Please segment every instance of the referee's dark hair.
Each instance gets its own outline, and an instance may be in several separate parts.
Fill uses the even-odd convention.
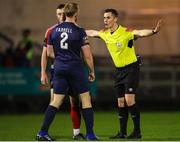
[[[116,17],[118,17],[118,12],[114,9],[106,9],[105,8],[104,13],[110,12]]]
[[[65,4],[59,4],[57,7],[57,9],[61,9],[65,7]]]

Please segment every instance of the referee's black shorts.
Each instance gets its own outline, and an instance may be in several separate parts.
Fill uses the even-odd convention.
[[[127,94],[135,94],[139,83],[139,77],[140,69],[138,61],[136,62],[135,62],[124,67],[116,68],[115,75],[115,88],[116,94],[118,98],[126,96],[124,95]]]

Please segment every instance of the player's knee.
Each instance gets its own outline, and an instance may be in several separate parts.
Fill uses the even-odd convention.
[[[82,106],[83,110],[84,108],[88,108],[92,107],[90,99],[83,99],[82,102]]]
[[[125,99],[124,98],[120,98],[119,100],[118,98],[118,107],[125,107]]]
[[[82,100],[82,108],[88,108],[92,107],[91,100],[89,99],[84,100],[86,99]]]
[[[125,94],[125,99],[127,106],[131,106],[135,104],[135,94]]]
[[[50,105],[58,109],[59,109],[59,105],[54,103],[52,102],[54,101],[50,102]]]
[[[126,98],[126,102],[127,106],[131,106],[135,104],[135,100],[131,98]]]
[[[61,105],[63,103],[64,95],[55,95],[54,93],[54,97],[51,103],[49,104],[57,108],[58,109]]]
[[[82,108],[88,108],[92,107],[91,102],[91,96],[90,98],[89,92],[84,93],[80,94],[80,98],[82,103]]]
[[[50,101],[50,105],[56,107],[58,109],[60,106],[60,102],[59,102],[54,99],[53,99],[51,103]]]
[[[87,108],[91,108],[92,107],[91,103],[87,102],[88,103],[83,103],[82,106],[83,109]]]

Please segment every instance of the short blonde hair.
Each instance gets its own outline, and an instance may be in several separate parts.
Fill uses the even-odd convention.
[[[64,12],[65,16],[69,17],[73,17],[76,12],[77,14],[78,10],[78,4],[76,3],[66,3],[64,8]]]

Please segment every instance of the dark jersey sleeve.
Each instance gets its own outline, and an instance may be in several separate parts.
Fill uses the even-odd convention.
[[[58,24],[56,24],[52,26],[46,30],[44,41],[43,47],[47,47],[49,37],[53,30],[57,25]]]
[[[50,28],[46,30],[44,41],[43,46],[46,47],[47,47],[48,39],[51,32],[51,29]]]
[[[82,46],[80,47],[82,47],[87,44],[89,44],[88,38],[86,33],[84,29],[81,29],[81,34],[82,40],[81,38],[82,42]]]
[[[46,40],[48,40],[47,43],[49,45],[53,45],[52,35],[52,31],[51,34],[50,34],[48,39]]]

